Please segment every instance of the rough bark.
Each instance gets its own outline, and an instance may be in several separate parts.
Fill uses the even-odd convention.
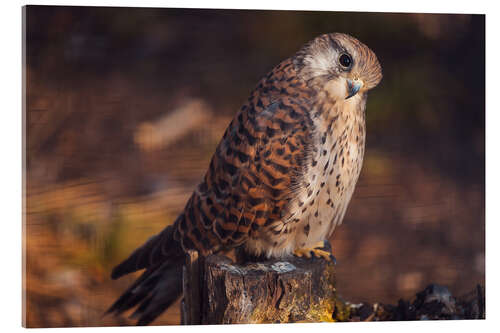
[[[229,258],[218,255],[212,255],[207,257],[197,270],[192,268],[194,266],[188,260],[184,277],[184,285],[183,324],[276,323],[333,321],[332,314],[336,312],[334,307],[344,305],[337,301],[335,286],[335,267],[332,262],[317,258],[307,259],[293,257],[286,259],[268,261],[241,265],[233,263]],[[203,278],[198,280],[191,275],[197,271]],[[197,288],[192,281],[200,281]],[[200,294],[198,306],[195,300]]]
[[[183,268],[183,299],[181,303],[181,324],[201,324],[201,309],[202,304],[201,300],[202,294],[203,262],[203,258],[199,255],[197,251],[191,251],[193,250],[187,252],[185,264]]]

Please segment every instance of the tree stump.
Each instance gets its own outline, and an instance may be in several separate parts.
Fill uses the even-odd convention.
[[[227,257],[219,255],[211,255],[205,258],[189,252],[184,269],[184,298],[181,306],[182,324],[225,324],[248,323],[280,323],[334,321],[332,315],[337,308],[337,312],[345,307],[337,298],[335,286],[335,266],[333,262],[317,258],[310,259],[293,257],[256,263],[248,263],[243,265],[235,264]]]

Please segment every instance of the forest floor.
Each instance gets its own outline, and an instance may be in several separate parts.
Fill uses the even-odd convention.
[[[436,284],[431,284],[423,290],[417,293],[413,302],[400,299],[397,305],[376,303],[372,304],[366,303],[355,304],[350,304],[350,313],[348,321],[393,321],[416,320],[448,320],[471,319],[485,319],[485,290],[481,285],[477,285],[475,290],[459,297],[453,297],[447,288]],[[336,315],[334,311],[333,318]]]

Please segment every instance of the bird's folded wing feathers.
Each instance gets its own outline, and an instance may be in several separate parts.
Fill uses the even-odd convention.
[[[179,230],[184,248],[194,248],[205,254],[224,248],[237,246],[242,243],[257,229],[280,219],[293,193],[301,187],[301,179],[310,151],[313,124],[303,106],[296,98],[281,94],[279,99],[265,98],[261,99],[258,90],[249,101],[238,113],[229,126],[213,157],[207,174],[190,199],[185,210],[186,219],[179,224]]]

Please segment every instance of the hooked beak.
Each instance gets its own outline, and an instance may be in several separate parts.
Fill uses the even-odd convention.
[[[357,94],[360,89],[362,88],[363,84],[363,83],[361,80],[357,79],[353,80],[349,79],[347,79],[348,92],[348,96],[345,98],[348,99],[352,97]]]

